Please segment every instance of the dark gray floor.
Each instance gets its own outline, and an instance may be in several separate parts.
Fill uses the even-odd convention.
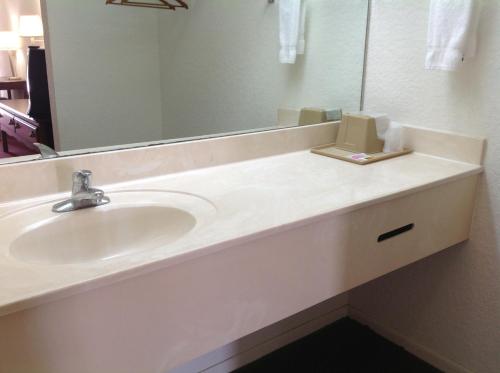
[[[238,373],[294,372],[321,373],[325,372],[352,373],[397,373],[435,373],[440,371],[409,353],[405,350],[380,336],[367,327],[349,318],[344,318],[308,336],[282,348],[236,371]]]

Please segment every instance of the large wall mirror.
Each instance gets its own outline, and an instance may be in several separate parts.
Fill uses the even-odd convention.
[[[138,6],[126,6],[127,0],[1,0],[0,7],[0,126],[2,136],[1,161],[26,159],[26,155],[38,153],[33,142],[41,142],[64,154],[104,150],[269,129],[310,124],[334,120],[341,112],[360,110],[369,0],[303,0],[298,18],[294,12],[285,12],[280,0],[191,0],[167,2],[179,6],[174,9],[147,6],[166,2],[152,0],[140,0]],[[299,50],[297,55],[284,46],[289,39],[296,40]],[[290,61],[290,52],[296,61]]]

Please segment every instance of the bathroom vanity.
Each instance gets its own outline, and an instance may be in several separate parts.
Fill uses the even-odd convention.
[[[415,153],[364,166],[312,154],[308,149],[320,144],[335,134],[338,122],[313,126],[184,143],[13,165],[0,169],[6,177],[13,166],[21,179],[36,167],[47,176],[39,185],[15,191],[4,189],[6,198],[0,206],[0,371],[68,372],[165,372],[196,357],[350,289],[467,239],[474,205],[476,185],[482,169],[481,162],[484,140],[405,126],[405,144]],[[51,205],[68,197],[70,170],[81,167],[93,170],[96,184],[112,199],[106,206],[61,214],[50,213]],[[166,171],[164,162],[155,162],[177,153],[190,151],[189,162]],[[151,160],[150,168],[133,168],[144,156]],[[47,194],[50,189],[64,193]],[[71,242],[71,250],[65,250],[66,243]]]
[[[311,149],[338,141],[339,123],[333,121],[362,111],[367,29],[371,6],[368,0],[294,2],[293,13],[282,7],[287,2],[235,0],[186,1],[186,8],[173,12],[163,7],[108,6],[104,0],[86,1],[41,0],[47,55],[48,91],[42,96],[50,107],[51,133],[44,137],[26,123],[24,137],[32,142],[36,139],[55,150],[42,148],[42,156],[2,159],[0,169],[0,373],[166,373],[208,353],[276,323],[379,277],[468,239],[485,139],[409,126],[400,127],[403,147],[413,153],[363,166],[311,153]],[[380,153],[391,124],[383,130],[376,122],[369,131]],[[305,119],[307,111],[316,112],[324,123]],[[12,13],[22,6],[12,6],[6,19],[19,19]],[[352,141],[346,134],[343,145]]]

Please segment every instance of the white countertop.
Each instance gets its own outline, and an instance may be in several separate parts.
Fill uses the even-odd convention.
[[[134,254],[106,261],[66,265],[38,265],[21,262],[7,255],[8,248],[0,246],[0,315],[12,312],[171,265],[257,238],[339,214],[481,172],[481,166],[416,153],[376,163],[362,166],[302,151],[299,152],[190,171],[121,184],[98,186],[106,191],[144,189],[164,190],[195,194],[210,201],[215,205],[217,212],[212,223],[197,229],[195,233],[164,248]],[[44,201],[67,198],[67,193],[0,205],[0,217],[20,208]],[[0,233],[10,228],[1,225]]]

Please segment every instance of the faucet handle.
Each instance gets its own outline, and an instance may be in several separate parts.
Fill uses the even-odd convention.
[[[89,170],[81,170],[73,172],[73,186],[72,191],[73,195],[83,192],[85,192],[89,190],[91,184],[91,180],[92,172]]]

